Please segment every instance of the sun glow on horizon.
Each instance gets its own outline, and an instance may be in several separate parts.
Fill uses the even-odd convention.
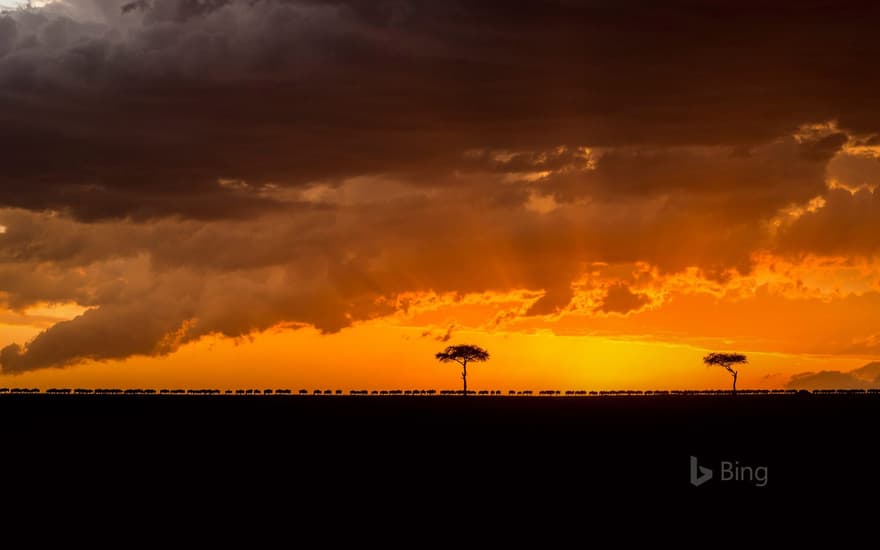
[[[510,390],[725,389],[729,383],[723,374],[703,367],[699,359],[713,348],[630,337],[559,335],[543,328],[525,332],[486,331],[481,329],[460,329],[446,342],[442,326],[433,331],[384,321],[362,323],[328,336],[308,327],[295,330],[279,328],[241,340],[213,336],[185,345],[170,355],[151,357],[136,356],[123,361],[88,362],[60,369],[37,370],[16,375],[0,374],[0,387],[86,387],[217,389],[268,388],[353,390],[358,389],[456,389],[460,381],[454,368],[436,363],[432,355],[450,343],[476,343],[491,351],[491,360],[470,370],[469,381],[473,389]],[[864,359],[797,355],[767,352],[748,352],[750,365],[742,369],[741,388],[781,388],[792,374],[802,371],[836,369],[849,370],[864,364]]]

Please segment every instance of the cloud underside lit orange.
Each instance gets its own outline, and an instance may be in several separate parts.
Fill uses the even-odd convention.
[[[726,387],[725,373],[705,369],[699,359],[708,351],[734,350],[750,355],[740,379],[744,387],[780,387],[821,371],[843,373],[834,380],[873,384],[873,370],[856,370],[880,355],[880,118],[872,106],[877,46],[872,25],[877,8],[837,13],[809,2],[771,12],[745,1],[724,18],[688,7],[642,7],[664,22],[665,33],[645,32],[644,21],[603,2],[509,2],[506,6],[401,2],[316,1],[218,2],[195,10],[189,2],[137,3],[119,13],[103,11],[83,0],[0,14],[0,140],[5,158],[0,189],[0,384],[52,386],[204,386],[455,387],[456,375],[431,359],[447,343],[473,343],[489,349],[493,358],[468,379],[486,389]],[[749,41],[741,41],[741,19],[749,20]]]

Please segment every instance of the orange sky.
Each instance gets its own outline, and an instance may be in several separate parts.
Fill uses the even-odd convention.
[[[491,362],[471,367],[469,381],[472,389],[630,389],[725,388],[730,378],[723,370],[704,368],[700,359],[711,349],[735,349],[748,352],[750,364],[741,369],[740,388],[781,388],[794,373],[828,370],[850,371],[871,359],[870,353],[839,354],[834,346],[855,331],[844,323],[851,311],[845,300],[824,301],[801,297],[789,301],[758,292],[726,301],[708,293],[685,294],[667,298],[664,306],[635,313],[600,315],[577,312],[524,320],[515,318],[497,323],[499,318],[534,301],[528,294],[466,296],[457,302],[451,297],[423,296],[412,311],[373,321],[360,322],[335,334],[322,334],[308,326],[296,329],[282,326],[249,337],[231,338],[209,336],[160,357],[135,357],[122,361],[86,361],[70,367],[33,370],[22,374],[0,376],[0,387],[71,387],[238,388],[373,389],[456,388],[459,383],[457,366],[438,364],[432,355],[450,343],[475,343],[491,350]],[[39,334],[37,327],[3,325],[3,336],[12,340],[25,340]],[[28,311],[31,316],[73,315],[76,306],[36,308]],[[783,322],[802,315],[809,319],[823,314],[833,326]],[[869,302],[864,313],[871,316],[878,310]]]
[[[123,387],[188,388],[213,387],[223,389],[247,388],[338,389],[457,389],[460,383],[458,368],[437,363],[432,356],[445,345],[420,336],[422,329],[381,323],[371,323],[325,337],[310,329],[273,331],[244,341],[210,338],[184,347],[170,356],[159,358],[133,358],[123,362],[87,363],[58,370],[50,369],[3,377],[0,381],[6,387]],[[685,344],[651,342],[635,339],[554,335],[548,332],[518,333],[471,331],[462,331],[456,341],[475,342],[491,351],[491,361],[469,368],[469,384],[472,389],[585,389],[589,390],[616,389],[728,388],[729,376],[721,370],[704,368],[700,360],[707,350]],[[769,353],[750,353],[750,365],[741,369],[740,388],[779,388],[792,373],[825,369],[849,370],[865,362],[852,358],[831,358]]]
[[[459,374],[432,358],[445,345],[467,343],[487,347],[493,359],[470,373],[472,389],[725,388],[731,382],[724,371],[705,369],[700,359],[710,351],[738,351],[750,356],[739,377],[740,387],[880,386],[880,171],[880,110],[876,109],[877,5],[836,11],[825,3],[801,2],[768,10],[756,0],[711,9],[637,1],[640,11],[606,2],[451,2],[323,0],[131,3],[123,9],[90,0],[66,0],[0,13],[0,386],[131,387],[456,388]]]

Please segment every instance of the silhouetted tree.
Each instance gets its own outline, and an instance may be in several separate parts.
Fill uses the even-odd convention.
[[[748,362],[745,355],[737,353],[711,353],[703,358],[703,362],[708,366],[720,366],[729,372],[733,378],[733,394],[736,395],[736,384],[738,375],[738,371],[734,369],[734,365],[745,364]]]
[[[448,346],[443,352],[438,352],[435,356],[439,361],[445,363],[454,361],[462,366],[463,391],[462,395],[467,396],[467,364],[470,362],[482,362],[487,361],[490,357],[487,351],[477,346],[471,345],[457,345],[453,346]]]

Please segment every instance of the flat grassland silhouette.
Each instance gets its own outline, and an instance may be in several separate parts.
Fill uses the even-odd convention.
[[[875,390],[738,390],[735,399],[729,391],[612,391],[554,390],[524,391],[480,390],[475,399],[461,399],[461,390],[355,390],[345,394],[337,389],[143,390],[54,388],[44,392],[0,388],[0,415],[7,420],[2,438],[9,457],[30,471],[57,472],[58,465],[93,484],[115,483],[137,471],[139,483],[159,489],[219,491],[232,478],[238,483],[306,494],[340,491],[437,490],[458,490],[521,498],[524,494],[608,490],[713,490],[689,485],[686,468],[692,455],[709,464],[723,460],[769,468],[768,490],[789,487],[831,490],[844,486],[852,472],[871,471],[879,455],[869,435],[880,410],[880,393]],[[707,484],[715,488],[756,490],[747,483]],[[870,478],[859,481],[861,488],[877,482]]]

